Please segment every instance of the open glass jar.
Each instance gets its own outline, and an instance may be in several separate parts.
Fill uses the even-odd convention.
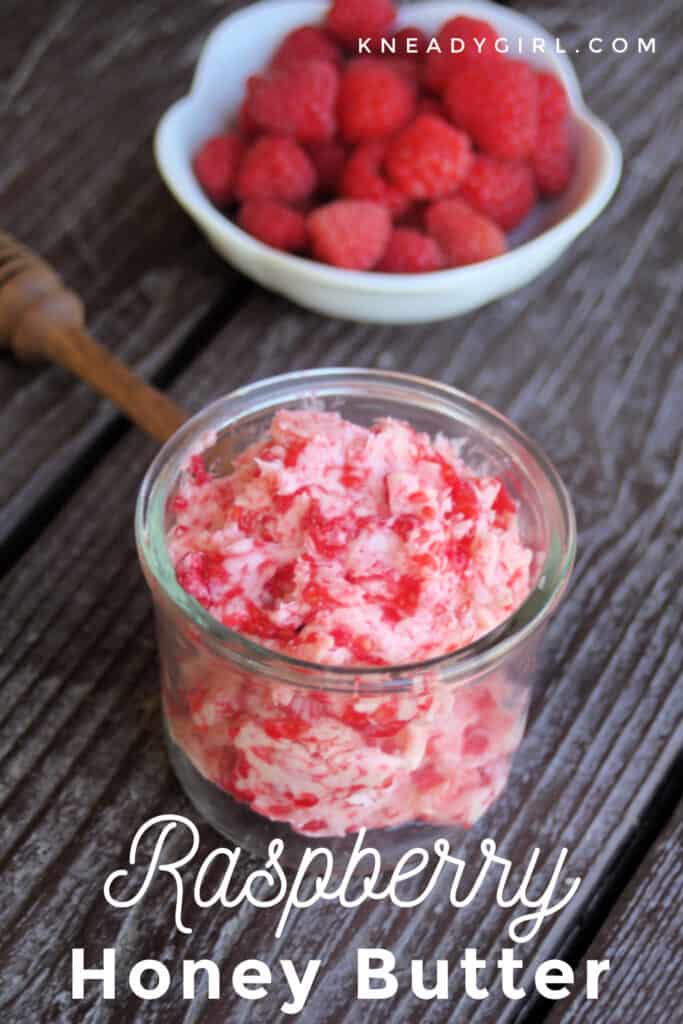
[[[198,811],[224,835],[254,853],[264,855],[272,838],[285,839],[284,862],[296,863],[306,845],[323,845],[343,855],[362,827],[389,867],[405,849],[470,826],[489,808],[506,785],[513,756],[523,736],[539,636],[567,584],[575,554],[575,527],[571,503],[561,480],[541,451],[506,419],[478,401],[444,385],[401,374],[359,369],[321,369],[280,376],[237,390],[194,416],[162,449],[148,471],[137,502],[136,531],[140,560],[153,596],[159,637],[164,720],[170,757],[181,784]],[[363,427],[385,417],[406,421],[419,431],[459,440],[461,457],[473,470],[500,478],[518,505],[521,540],[532,552],[532,589],[523,604],[500,625],[469,646],[429,661],[392,667],[333,667],[300,661],[267,648],[223,626],[178,584],[166,540],[174,522],[173,499],[190,455],[201,451],[209,473],[229,474],[234,457],[265,434],[277,410],[312,406],[334,411]]]

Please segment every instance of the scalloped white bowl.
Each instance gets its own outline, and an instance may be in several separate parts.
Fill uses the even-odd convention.
[[[246,77],[262,69],[279,40],[292,28],[321,20],[328,4],[311,0],[262,0],[226,18],[212,31],[201,53],[190,93],[174,104],[161,118],[154,143],[158,167],[172,194],[203,231],[211,244],[229,263],[259,283],[314,311],[358,321],[405,323],[434,321],[465,313],[521,287],[549,267],[606,206],[617,187],[621,171],[621,149],[612,131],[586,108],[573,67],[565,55],[555,53],[555,41],[533,20],[491,2],[440,2],[411,5],[397,21],[416,25],[431,36],[447,18],[459,13],[486,19],[509,40],[543,38],[546,52],[529,57],[525,46],[525,59],[558,75],[566,87],[573,114],[577,161],[572,184],[558,200],[541,204],[512,237],[513,247],[503,256],[473,265],[423,274],[397,275],[342,270],[275,250],[244,232],[211,204],[196,180],[191,166],[192,156],[206,137],[221,131],[240,105]]]

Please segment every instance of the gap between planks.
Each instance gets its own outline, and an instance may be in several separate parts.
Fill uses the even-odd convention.
[[[577,976],[592,945],[606,925],[647,858],[652,855],[680,801],[680,779],[683,772],[683,752],[680,752],[669,772],[661,781],[643,818],[643,829],[635,831],[626,849],[618,852],[605,874],[607,881],[603,889],[598,889],[581,920],[569,934],[562,948],[551,955],[559,956],[572,966]],[[566,1000],[561,1004],[541,997],[534,989],[516,1015],[510,1019],[510,1024],[542,1024],[557,1013]],[[595,955],[601,954],[599,948]]]

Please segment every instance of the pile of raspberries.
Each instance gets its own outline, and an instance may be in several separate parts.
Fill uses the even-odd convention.
[[[245,231],[276,249],[306,256],[336,267],[397,273],[417,273],[470,264],[501,255],[507,248],[506,234],[523,220],[540,196],[554,196],[566,189],[572,170],[569,111],[565,90],[557,78],[498,52],[496,31],[487,22],[459,15],[446,22],[437,33],[438,51],[417,27],[392,31],[396,11],[390,0],[333,0],[323,24],[300,27],[283,38],[263,72],[250,77],[235,126],[205,142],[194,156],[193,169],[207,196]],[[358,55],[359,39],[370,40],[371,55]],[[395,52],[381,54],[382,39],[395,40]]]

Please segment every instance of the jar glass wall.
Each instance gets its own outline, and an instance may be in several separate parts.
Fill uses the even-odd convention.
[[[575,532],[571,503],[555,471],[537,447],[499,414],[456,390],[405,375],[353,369],[309,371],[266,380],[218,400],[187,423],[158,454],[140,490],[136,525],[140,558],[154,598],[162,671],[163,710],[170,757],[183,787],[200,813],[228,838],[262,856],[272,838],[284,838],[287,859],[295,863],[306,845],[325,845],[343,854],[360,828],[370,829],[367,841],[381,850],[388,867],[404,849],[473,824],[492,804],[507,784],[511,761],[524,733],[538,639],[567,582],[573,561]],[[532,590],[520,608],[496,628],[465,648],[419,664],[375,668],[311,665],[266,648],[223,626],[178,585],[165,538],[174,524],[173,498],[189,456],[202,451],[207,470],[215,476],[229,474],[234,457],[265,434],[276,411],[311,406],[339,412],[344,418],[366,427],[384,416],[406,421],[418,431],[459,440],[461,457],[473,470],[500,478],[518,505],[521,540],[532,552]]]

